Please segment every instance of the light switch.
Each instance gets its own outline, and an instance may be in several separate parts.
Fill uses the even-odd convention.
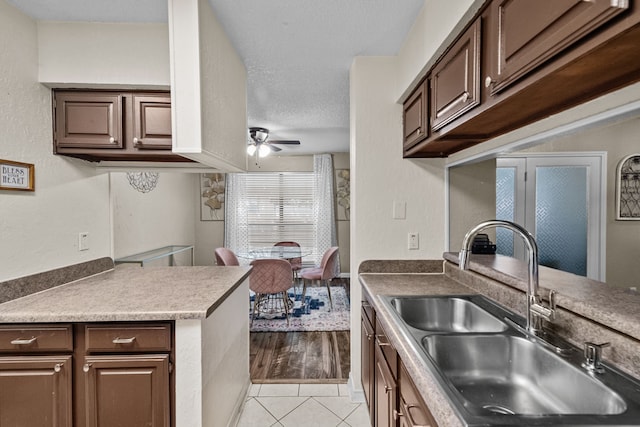
[[[393,201],[393,219],[405,219],[406,217],[406,202],[402,201]]]
[[[78,250],[80,251],[84,251],[89,249],[89,233],[87,232],[80,232],[78,236]]]
[[[417,233],[409,233],[408,236],[408,249],[411,250],[415,250],[419,249],[419,234]]]

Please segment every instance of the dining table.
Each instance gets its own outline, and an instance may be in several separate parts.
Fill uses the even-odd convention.
[[[291,259],[304,257],[312,254],[312,250],[303,247],[287,246],[271,246],[267,247],[260,247],[254,248],[244,251],[239,251],[237,255],[242,258],[249,259],[281,258],[289,260]]]

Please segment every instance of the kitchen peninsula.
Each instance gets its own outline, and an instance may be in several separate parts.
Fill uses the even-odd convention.
[[[66,425],[92,425],[100,413],[104,393],[117,391],[117,385],[126,386],[133,376],[142,377],[133,380],[135,385],[152,387],[150,402],[146,402],[153,413],[154,426],[197,426],[227,425],[237,416],[250,382],[248,367],[248,267],[161,267],[143,268],[131,265],[120,265],[98,274],[8,301],[0,305],[0,363],[27,364],[30,360],[45,361],[57,359],[45,376],[52,376],[69,389],[53,403],[53,413],[62,417]],[[156,396],[158,380],[162,386]]]

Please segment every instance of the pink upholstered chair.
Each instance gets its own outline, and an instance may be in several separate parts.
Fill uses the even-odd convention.
[[[307,284],[315,281],[324,282],[327,288],[331,310],[333,308],[330,287],[330,281],[336,277],[336,270],[338,259],[338,247],[330,247],[324,254],[321,263],[319,267],[302,269],[299,273],[299,277],[303,279],[303,283],[302,300],[304,300],[306,294]]]
[[[251,323],[255,319],[260,311],[268,311],[272,313],[280,310],[284,311],[287,321],[287,326],[289,323],[289,313],[292,308],[292,304],[287,294],[287,290],[292,286],[292,271],[291,266],[287,260],[283,259],[256,259],[250,263],[253,267],[249,279],[249,287],[255,294],[253,313]],[[282,305],[278,306],[276,300],[282,298]]]
[[[224,247],[220,247],[215,249],[214,253],[215,253],[216,262],[218,266],[238,266],[239,262],[235,254],[230,250]]]
[[[294,279],[297,277],[297,273],[302,267],[302,257],[298,257],[294,258],[287,258],[291,265]],[[291,241],[282,241],[274,244],[274,249],[272,249],[272,255],[277,254],[277,247],[294,247],[300,248],[299,243]]]

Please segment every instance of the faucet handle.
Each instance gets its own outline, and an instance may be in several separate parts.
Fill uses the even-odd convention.
[[[602,355],[602,349],[606,347],[610,346],[610,342],[606,342],[601,344],[596,344],[592,342],[585,342],[584,347],[584,353],[585,361],[581,364],[584,368],[591,372],[600,373],[604,373],[604,368],[600,366]]]

